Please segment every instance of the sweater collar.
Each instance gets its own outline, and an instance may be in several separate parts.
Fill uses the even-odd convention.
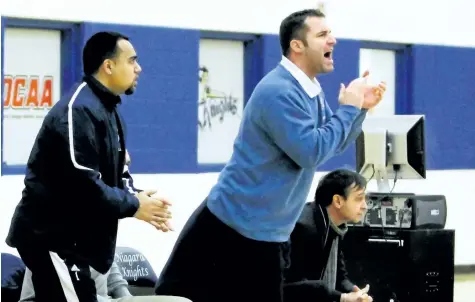
[[[296,65],[283,55],[280,63],[297,81],[299,83],[310,98],[313,98],[320,94],[322,90],[321,86],[317,79],[315,78],[312,80]]]
[[[339,226],[336,225],[330,218],[328,213],[328,209],[323,207],[319,204],[316,204],[316,208],[318,208],[317,212],[320,212],[323,217],[325,227],[328,227],[328,223],[330,228],[339,236],[342,237],[347,233],[348,229],[348,227],[346,223],[344,223]]]
[[[326,210],[328,219],[329,220],[330,226],[336,233],[337,234],[341,237],[343,237],[346,233],[348,231],[348,227],[346,223],[344,223],[339,226],[338,226],[330,219],[327,208]]]

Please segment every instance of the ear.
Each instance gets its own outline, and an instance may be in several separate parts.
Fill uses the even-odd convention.
[[[114,62],[112,60],[108,59],[106,59],[103,64],[103,67],[106,74],[110,75],[112,74],[112,70],[114,66]]]
[[[298,53],[302,53],[304,49],[304,45],[302,41],[298,40],[291,40],[290,44],[290,48],[295,52]]]
[[[342,206],[342,199],[340,195],[336,194],[334,194],[332,200],[332,204],[338,209],[340,209]]]

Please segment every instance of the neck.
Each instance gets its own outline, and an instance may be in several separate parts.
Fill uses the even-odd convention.
[[[119,93],[118,93],[112,88],[108,79],[108,77],[107,77],[101,73],[96,73],[96,74],[92,76],[105,87],[112,93],[116,95],[119,95]]]
[[[309,65],[305,63],[303,58],[295,55],[296,54],[292,54],[287,58],[293,63],[300,69],[313,81],[316,76],[317,76],[317,72],[316,72],[312,70],[307,66]]]
[[[338,213],[334,207],[331,206],[327,207],[327,208],[329,219],[337,226],[339,226],[346,222]]]

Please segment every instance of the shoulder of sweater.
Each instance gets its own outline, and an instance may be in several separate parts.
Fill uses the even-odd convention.
[[[254,97],[258,103],[265,104],[265,103],[274,102],[277,100],[284,100],[289,98],[296,97],[295,100],[299,101],[305,99],[297,96],[305,96],[305,92],[294,78],[290,74],[287,74],[278,69],[274,69],[265,76],[263,78],[257,85],[253,93]]]
[[[263,77],[259,84],[256,88],[261,89],[274,88],[270,90],[271,92],[280,93],[288,91],[288,88],[294,88],[294,89],[298,88],[298,83],[292,76],[289,72],[282,68],[277,67],[271,71]]]

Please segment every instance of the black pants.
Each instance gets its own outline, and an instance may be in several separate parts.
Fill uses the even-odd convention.
[[[159,278],[156,288],[156,295],[175,295],[188,298],[195,302],[263,302],[283,302],[283,270],[287,264],[289,243],[275,243],[251,240],[241,235],[217,219],[209,210],[204,202],[193,214],[188,221],[178,239],[168,261]]]
[[[28,248],[17,248],[21,258],[32,273],[32,281],[35,293],[35,302],[68,302],[72,301],[87,302],[97,302],[95,281],[91,278],[90,267],[72,259],[64,259],[56,253],[36,247]]]

